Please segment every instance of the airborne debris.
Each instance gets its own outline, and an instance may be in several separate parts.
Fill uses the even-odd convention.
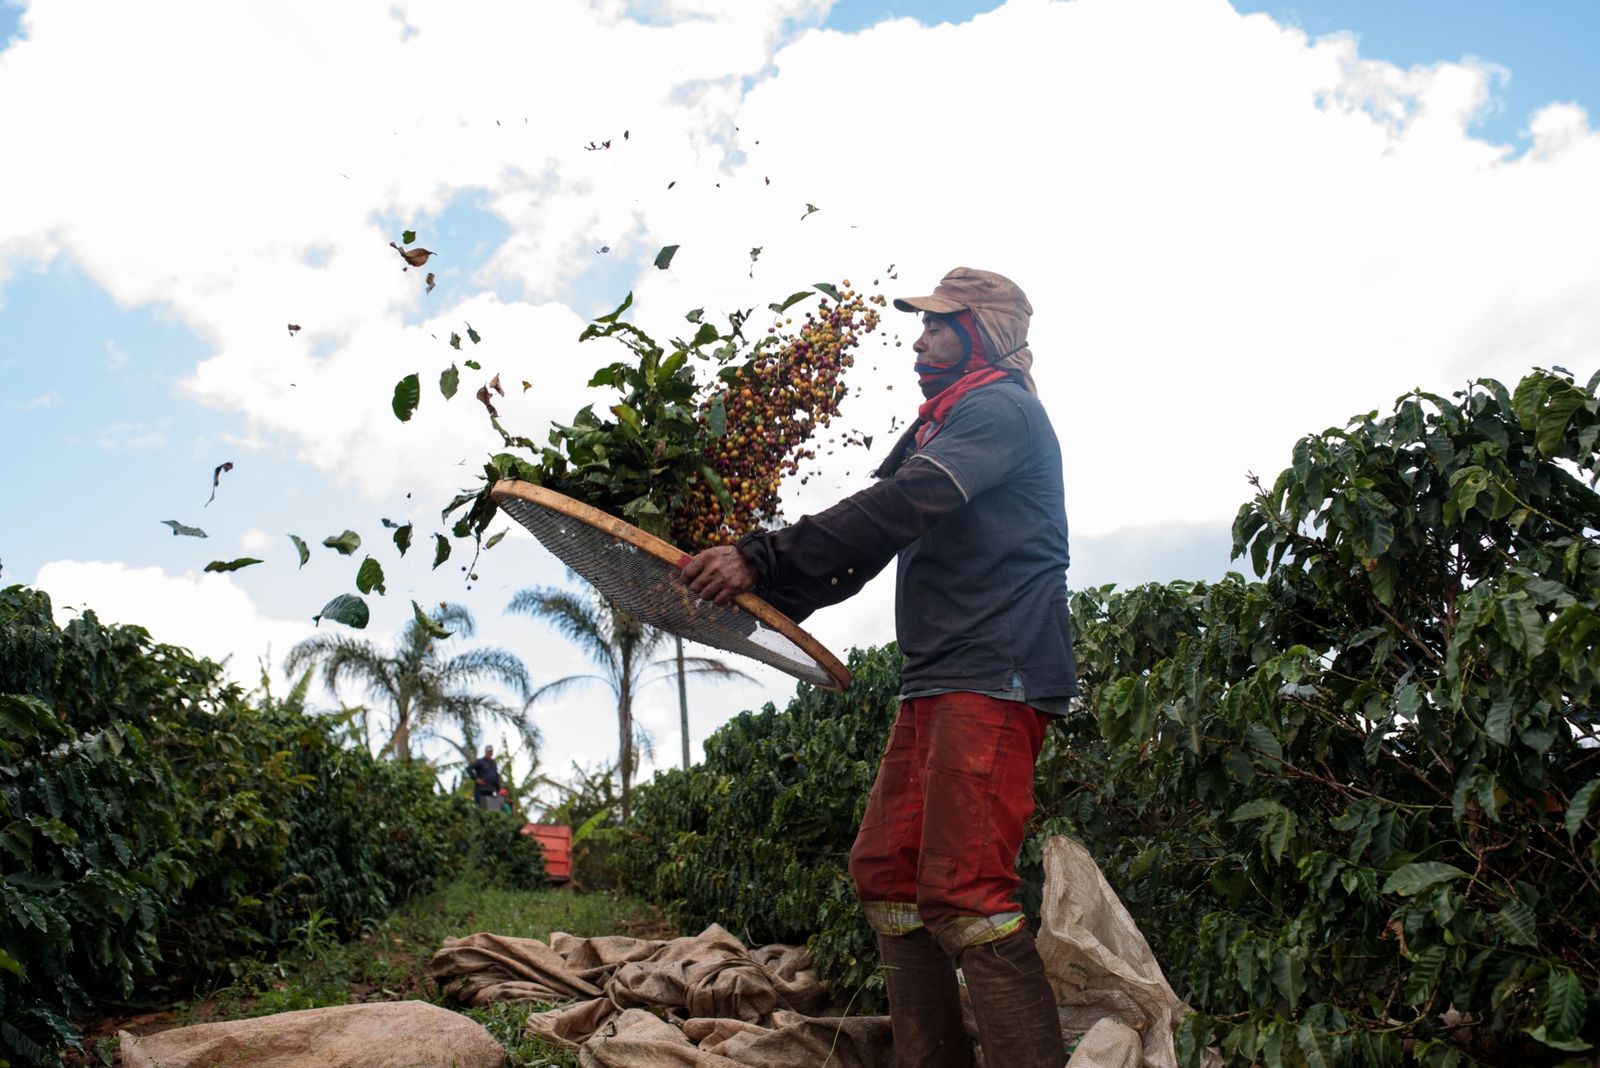
[[[299,324],[289,323],[287,326],[288,334],[292,337],[301,330],[301,326]]]
[[[492,390],[503,398],[506,394],[501,384],[498,372],[493,377],[488,384],[488,388]]]
[[[213,474],[213,484],[211,494],[206,503],[207,508],[214,499],[222,473],[232,470],[234,466],[232,462],[224,462],[215,468]]]
[[[806,210],[800,218],[802,222],[811,214],[821,210],[817,206],[808,202],[806,205]]]
[[[390,247],[394,248],[406,262],[408,266],[403,271],[413,267],[421,267],[425,265],[429,258],[436,254],[426,249],[420,248],[406,249],[395,243],[390,241]]]
[[[185,536],[203,538],[208,538],[207,532],[199,528],[185,525],[175,520],[165,520],[161,522],[171,527],[174,536]]]
[[[429,272],[426,277],[426,292],[431,292],[435,287],[435,273]]]
[[[475,395],[478,400],[485,406],[491,418],[498,418],[498,413],[492,402],[488,386],[480,386]]]

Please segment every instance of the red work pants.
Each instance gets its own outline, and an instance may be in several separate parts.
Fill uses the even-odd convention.
[[[1025,823],[1033,808],[1032,780],[1048,717],[1025,703],[962,692],[903,700],[850,859],[850,873],[869,921],[880,934],[904,934],[924,924],[952,957],[968,946],[1005,937],[1021,928],[1021,910],[1011,898],[1021,881],[1015,871]]]

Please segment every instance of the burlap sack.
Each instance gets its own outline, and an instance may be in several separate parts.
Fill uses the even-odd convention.
[[[483,934],[446,942],[429,968],[444,989],[473,1005],[509,997],[559,1001],[548,992],[567,989],[578,1002],[528,1016],[529,1032],[579,1052],[581,1064],[610,1068],[815,1068],[876,1068],[890,1063],[892,1037],[887,1017],[823,1017],[827,998],[803,949],[773,945],[750,950],[720,926],[713,925],[697,936],[663,941],[553,935],[550,944]],[[1044,909],[1037,943],[1058,1002],[1065,1037],[1079,1041],[1069,1068],[1177,1068],[1172,1030],[1187,1010],[1172,991],[1144,938],[1083,847],[1058,836],[1046,845]]]
[[[144,1037],[119,1032],[123,1068],[306,1068],[502,1068],[506,1052],[485,1028],[465,1016],[419,1000],[329,1007],[176,1029]]]

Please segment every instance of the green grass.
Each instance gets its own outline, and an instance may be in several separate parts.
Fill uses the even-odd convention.
[[[357,1002],[420,999],[443,1004],[426,970],[430,958],[446,938],[484,932],[546,940],[557,930],[583,937],[611,934],[669,938],[673,933],[653,910],[637,900],[606,893],[575,894],[556,890],[517,891],[478,886],[465,878],[436,893],[407,902],[356,940],[340,941],[321,918],[313,916],[276,958],[236,961],[231,982],[175,1010],[169,1022],[180,1026]],[[577,1068],[576,1055],[528,1036],[524,1024],[529,1013],[551,1007],[540,1003],[503,1003],[464,1012],[485,1026],[505,1048],[512,1068]]]

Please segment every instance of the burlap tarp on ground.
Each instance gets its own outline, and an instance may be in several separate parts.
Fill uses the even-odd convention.
[[[175,1029],[141,1037],[119,1032],[123,1068],[306,1068],[502,1068],[506,1051],[483,1026],[460,1014],[419,1000],[328,1007]]]
[[[803,949],[777,945],[750,949],[720,926],[713,925],[697,936],[669,940],[553,935],[549,943],[485,933],[445,941],[429,969],[448,995],[469,1006],[510,999],[570,1003],[528,1017],[531,1033],[578,1052],[585,1068],[885,1068],[892,1063],[892,1037],[887,1017],[842,1017],[834,1013]],[[1172,1029],[1187,1010],[1170,989],[1147,943],[1085,849],[1065,837],[1051,838],[1044,854],[1045,890],[1038,944],[1059,1003],[1064,1034],[1078,1043],[1068,1068],[1176,1068]]]

